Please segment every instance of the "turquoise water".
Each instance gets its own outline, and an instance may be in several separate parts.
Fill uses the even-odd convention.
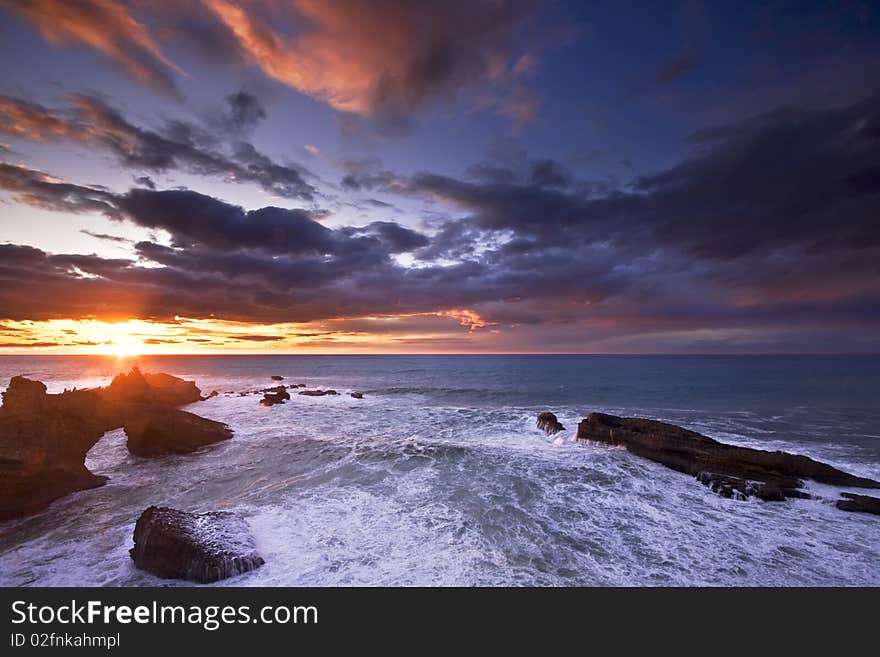
[[[88,455],[89,468],[112,478],[107,486],[61,499],[41,515],[0,525],[0,585],[142,585],[160,582],[132,568],[127,553],[136,516],[149,504],[165,504],[189,510],[236,509],[247,517],[268,565],[226,583],[234,585],[689,585],[783,585],[880,584],[880,517],[843,513],[832,506],[839,490],[811,485],[818,499],[773,504],[722,499],[690,478],[616,449],[574,443],[576,423],[593,410],[665,419],[731,443],[807,454],[858,474],[880,479],[880,357],[414,356],[182,356],[138,358],[141,367],[195,379],[205,393],[215,388],[222,394],[190,410],[231,424],[236,438],[193,455],[144,460],[128,455],[121,432],[110,432]],[[53,393],[67,387],[106,384],[116,372],[135,363],[102,357],[0,357],[0,383],[19,373],[45,381]],[[272,374],[283,375],[286,382],[365,393],[365,398],[295,396],[286,405],[268,408],[236,393],[269,385]],[[534,428],[536,414],[546,409],[555,412],[568,431],[550,439]]]

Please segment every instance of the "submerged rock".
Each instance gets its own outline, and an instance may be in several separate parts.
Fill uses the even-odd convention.
[[[649,419],[619,417],[602,413],[592,413],[578,425],[577,441],[593,441],[622,446],[632,453],[662,464],[672,469],[695,476],[702,483],[725,497],[744,498],[753,495],[767,501],[778,501],[794,497],[801,498],[810,496],[799,489],[803,486],[803,479],[811,479],[820,483],[849,487],[880,488],[880,482],[850,474],[804,456],[778,451],[772,452],[724,444],[701,434],[673,425]]]
[[[290,394],[286,391],[285,387],[283,385],[272,388],[264,390],[264,396],[259,403],[265,406],[270,406],[283,403],[285,401],[290,399]]]
[[[296,384],[292,384],[288,385],[288,388],[293,389],[304,388],[308,387],[303,383],[298,383]]]
[[[363,393],[358,391],[355,391],[350,393],[350,397],[357,399],[363,399]]]
[[[284,377],[280,375],[272,375],[270,378],[275,381],[280,381],[284,379]]]
[[[154,450],[140,442],[142,453],[165,453],[169,442],[178,447],[189,442],[203,443],[210,431],[199,431],[195,440],[191,431],[194,426],[207,427],[200,422],[176,415],[175,406],[200,400],[201,393],[194,383],[166,374],[145,374],[135,367],[129,373],[117,375],[109,387],[69,391],[49,395],[43,383],[18,376],[11,379],[0,408],[0,521],[41,511],[55,499],[76,491],[101,486],[107,478],[92,474],[84,465],[86,454],[106,432],[135,422],[136,418],[151,418],[152,425],[171,426],[165,433],[182,432],[172,440],[166,436]],[[212,433],[220,439],[229,438],[228,431]]]
[[[565,430],[565,428],[558,420],[554,413],[548,412],[543,412],[537,416],[537,428],[544,431],[549,435],[553,435],[557,433]]]
[[[136,524],[133,537],[134,547],[130,549],[130,556],[138,568],[163,578],[180,579],[201,583],[210,583],[253,570],[264,564],[264,560],[256,551],[254,540],[245,521],[234,513],[222,511],[195,514],[164,507],[151,506],[142,513]]]
[[[133,454],[143,457],[153,457],[168,454],[186,454],[210,444],[231,439],[233,434],[227,425],[185,411],[174,409],[163,409],[159,411],[147,410],[133,414],[127,418],[124,427],[127,438],[127,448]]]
[[[336,395],[339,393],[335,390],[331,389],[325,390],[318,389],[316,390],[308,390],[299,392],[298,394],[308,396],[317,396]]]
[[[880,515],[880,498],[850,493],[841,493],[842,497],[847,499],[838,500],[836,503],[837,508],[845,511],[871,513],[871,514]]]

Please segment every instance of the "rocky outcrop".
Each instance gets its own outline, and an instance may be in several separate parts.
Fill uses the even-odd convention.
[[[350,396],[355,399],[363,399],[364,396],[362,392],[356,391],[350,393]]]
[[[285,387],[283,385],[273,388],[265,389],[263,399],[260,400],[260,404],[267,406],[284,403],[283,402],[290,399],[290,394],[286,391]]]
[[[696,477],[700,482],[726,497],[744,498],[753,495],[768,501],[777,501],[793,497],[809,497],[800,489],[805,478],[821,483],[849,487],[880,488],[880,482],[856,476],[804,456],[778,451],[772,452],[724,444],[701,434],[673,425],[653,420],[637,418],[625,418],[599,413],[592,413],[578,425],[577,440],[598,442],[622,446],[632,453]]]
[[[870,513],[876,515],[880,515],[880,499],[874,497],[849,493],[841,493],[843,499],[836,501],[836,508],[846,511]]]
[[[548,412],[543,412],[537,416],[537,428],[544,431],[549,435],[553,435],[560,432],[564,431],[565,427],[559,422],[555,414]]]
[[[127,439],[127,448],[133,454],[143,457],[154,457],[170,454],[187,454],[205,446],[232,438],[233,433],[225,424],[177,409],[169,409],[160,413],[150,410],[133,413],[126,418],[124,429]]]
[[[43,509],[53,500],[73,492],[99,486],[106,482],[106,478],[92,474],[84,465],[86,454],[107,431],[124,427],[129,431],[129,446],[135,454],[151,455],[192,450],[204,445],[209,438],[226,439],[231,435],[226,427],[173,408],[200,400],[201,393],[194,383],[166,374],[144,374],[134,367],[129,373],[117,375],[108,387],[70,391],[49,395],[43,383],[18,376],[11,380],[0,407],[0,520],[30,514]],[[154,438],[159,442],[154,446],[147,445]]]
[[[284,377],[280,375],[272,375],[270,378],[275,381],[280,381],[284,379]]]
[[[302,383],[298,383],[296,384],[289,384],[288,387],[290,389],[307,388],[306,384]]]
[[[104,389],[102,393],[106,399],[117,402],[172,406],[178,406],[192,403],[201,400],[201,391],[193,381],[187,381],[165,373],[142,373],[136,366],[128,374],[120,373],[113,380],[108,388]]]
[[[60,395],[47,395],[44,383],[17,376],[12,379],[3,397],[3,404],[0,408],[0,520],[34,513],[44,508],[53,500],[73,492],[103,485],[107,478],[92,474],[84,465],[85,455],[107,430],[107,422],[115,418],[105,416],[106,411],[92,413],[88,410],[101,404],[99,396],[93,391],[66,392]]]
[[[168,508],[151,506],[142,513],[136,524],[133,537],[134,547],[130,549],[130,556],[138,568],[163,578],[180,579],[201,583],[209,583],[251,571],[263,565],[264,560],[256,551],[255,544],[245,521],[233,513],[224,511],[195,514]]]
[[[310,396],[316,396],[337,395],[338,393],[337,391],[332,389],[326,390],[316,389],[318,390],[308,390],[302,391],[298,393],[299,395]]]

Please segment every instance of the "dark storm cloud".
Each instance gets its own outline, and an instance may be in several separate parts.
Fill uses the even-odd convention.
[[[58,211],[78,213],[92,211],[103,213],[114,218],[118,216],[112,202],[114,196],[102,188],[82,186],[68,183],[53,178],[45,173],[17,165],[0,162],[0,189],[11,191],[15,200],[37,207]]]
[[[121,165],[134,170],[161,173],[181,171],[242,183],[255,183],[270,193],[283,198],[312,200],[316,189],[304,180],[305,170],[297,166],[280,164],[255,149],[251,143],[237,139],[242,131],[254,126],[263,111],[254,98],[244,94],[233,95],[226,111],[217,120],[227,124],[229,130],[218,139],[215,132],[193,122],[169,121],[155,130],[138,127],[129,121],[116,109],[97,97],[81,94],[70,94],[67,98],[70,107],[60,110],[0,95],[0,132],[35,141],[55,141],[63,139],[101,147],[114,155]]]
[[[509,231],[515,235],[547,244],[613,242],[617,247],[646,252],[657,249],[671,249],[704,259],[732,259],[754,253],[766,253],[796,245],[812,251],[865,249],[880,246],[877,209],[880,193],[880,96],[843,108],[811,112],[788,110],[768,114],[738,125],[724,126],[695,135],[701,152],[669,169],[637,180],[631,190],[611,192],[599,197],[583,192],[584,187],[552,188],[535,179],[528,182],[465,181],[429,173],[416,174],[409,182],[409,191],[446,201],[468,213],[466,222],[483,231]]]
[[[388,221],[329,229],[304,210],[267,207],[251,211],[193,191],[135,189],[123,194],[67,183],[19,166],[0,169],[0,183],[29,203],[70,211],[89,209],[171,235],[170,245],[142,241],[135,246],[137,260],[107,260],[93,256],[54,255],[8,244],[0,255],[0,306],[10,319],[100,315],[123,311],[146,318],[209,317],[260,322],[303,321],[475,309],[486,323],[506,327],[550,326],[573,339],[578,330],[625,336],[697,330],[778,330],[788,326],[825,334],[833,327],[868,333],[880,323],[880,243],[878,227],[880,112],[876,98],[844,108],[812,112],[778,112],[741,124],[714,129],[695,136],[696,152],[678,165],[634,181],[629,187],[599,195],[556,163],[531,162],[512,178],[485,177],[466,181],[427,172],[405,179],[372,162],[354,167],[361,176],[380,176],[375,184],[453,206],[453,215],[428,235]],[[415,266],[400,265],[399,253],[408,253]]]
[[[258,124],[266,118],[267,114],[265,109],[256,96],[243,91],[225,96],[223,107],[221,111],[210,117],[211,121],[227,134],[242,136],[248,135],[256,128]]]

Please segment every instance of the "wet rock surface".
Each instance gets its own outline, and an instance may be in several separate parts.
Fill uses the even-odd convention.
[[[836,501],[836,507],[844,511],[868,513],[876,515],[880,515],[880,498],[850,493],[841,493],[843,499]]]
[[[560,432],[564,431],[565,427],[559,422],[555,414],[548,412],[543,412],[537,416],[537,428],[544,431],[549,435],[553,435]]]
[[[127,448],[133,454],[143,457],[154,457],[169,454],[183,454],[190,453],[208,445],[231,439],[233,435],[232,431],[223,423],[201,417],[192,413],[176,409],[169,409],[160,413],[150,411],[133,414],[126,419],[124,430],[127,437]]]
[[[257,553],[254,540],[244,519],[231,512],[219,511],[196,514],[164,507],[151,506],[142,513],[134,527],[134,547],[130,549],[130,556],[137,567],[159,577],[170,579],[179,579],[201,583],[210,583],[253,570],[264,564],[263,558]]]
[[[298,393],[299,395],[310,396],[317,396],[336,395],[339,393],[334,389],[324,390],[319,389],[317,390],[308,390],[302,391]]]
[[[801,490],[804,478],[825,484],[850,487],[880,488],[880,482],[850,474],[810,458],[779,451],[771,452],[725,444],[693,431],[655,420],[619,417],[602,413],[592,413],[578,425],[577,440],[597,442],[622,446],[634,454],[662,464],[670,468],[693,476],[722,496],[741,499],[753,495],[767,501],[779,501],[789,498],[810,497]]]
[[[130,442],[141,454],[150,455],[193,450],[204,445],[210,436],[218,440],[229,439],[228,429],[221,430],[213,422],[173,408],[200,400],[201,393],[194,383],[166,374],[145,374],[135,367],[130,372],[117,375],[108,387],[68,391],[58,394],[48,394],[43,383],[18,376],[11,379],[0,407],[0,520],[39,512],[55,499],[76,491],[101,486],[107,478],[92,474],[84,465],[86,454],[107,431],[130,425],[132,432],[140,435]],[[159,441],[154,447],[146,444],[151,436]]]
[[[285,401],[290,399],[290,395],[285,388],[286,387],[282,385],[274,388],[270,388],[263,391],[264,395],[260,402],[261,405],[268,406],[284,403]]]

